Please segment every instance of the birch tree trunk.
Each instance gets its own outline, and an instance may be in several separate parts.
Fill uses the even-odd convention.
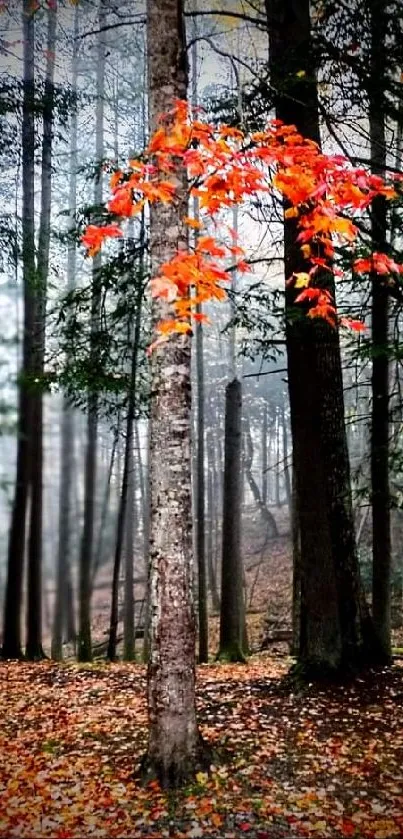
[[[175,787],[191,779],[199,768],[205,765],[205,752],[197,725],[195,699],[195,618],[192,588],[193,578],[191,497],[190,407],[191,403],[190,335],[177,335],[153,352],[151,363],[150,514],[150,654],[148,666],[148,701],[149,733],[148,750],[142,766],[145,777],[157,776],[164,787]],[[149,75],[149,106],[151,129],[155,129],[159,115],[170,110],[174,99],[186,99],[187,69],[182,3],[177,0],[147,0],[147,23]],[[182,220],[187,211],[187,188],[185,171],[176,170],[177,199],[173,204],[155,206],[151,215],[150,244],[152,275],[180,249],[187,249],[187,235]],[[172,315],[169,304],[157,300],[153,312],[154,322]]]

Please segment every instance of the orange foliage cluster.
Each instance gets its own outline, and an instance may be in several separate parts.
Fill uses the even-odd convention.
[[[225,124],[219,127],[195,118],[184,101],[177,101],[170,113],[163,115],[160,126],[151,138],[142,161],[131,160],[127,171],[114,171],[110,183],[112,195],[107,206],[108,212],[123,219],[140,213],[146,203],[182,201],[183,180],[175,178],[186,171],[189,196],[198,199],[200,221],[184,216],[183,225],[200,230],[212,220],[217,228],[220,212],[243,202],[251,195],[278,192],[286,204],[285,217],[296,221],[302,255],[308,264],[306,272],[297,273],[287,281],[303,289],[295,301],[307,303],[310,317],[321,317],[333,324],[338,320],[331,291],[314,286],[317,271],[328,270],[337,275],[340,271],[333,264],[336,244],[353,245],[358,233],[353,217],[367,208],[377,195],[389,199],[396,196],[395,188],[363,168],[352,168],[344,156],[323,154],[317,144],[301,136],[295,128],[274,120],[265,131],[246,134]],[[172,259],[160,266],[158,276],[151,281],[152,296],[166,299],[172,306],[172,318],[159,324],[160,343],[172,331],[186,332],[191,330],[191,319],[201,319],[195,311],[197,304],[213,299],[226,298],[224,283],[230,279],[230,269],[222,267],[229,259],[237,270],[248,270],[244,249],[219,243],[215,235],[201,235],[186,249],[179,249]],[[384,254],[375,253],[368,259],[356,259],[353,266],[356,273],[403,274],[403,267]],[[116,224],[101,227],[89,226],[82,239],[90,255],[96,254],[106,237],[120,235]],[[341,319],[341,323],[356,329],[363,328],[358,322]]]

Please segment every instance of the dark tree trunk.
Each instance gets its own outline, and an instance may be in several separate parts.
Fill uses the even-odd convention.
[[[374,639],[370,618],[362,594],[354,535],[349,466],[344,419],[343,387],[338,330],[324,322],[306,317],[295,303],[296,291],[288,284],[286,288],[286,331],[292,436],[299,508],[301,551],[301,627],[299,661],[311,676],[327,673],[340,674],[350,669],[365,666],[375,654],[372,646]],[[272,85],[275,93],[276,116],[285,122],[295,124],[304,136],[320,143],[317,89],[310,30],[309,0],[266,0],[269,30],[269,55]],[[295,218],[284,222],[285,278],[305,267],[298,242]],[[321,280],[332,293],[334,284],[325,275]]]
[[[283,460],[284,482],[286,498],[289,510],[291,513],[292,501],[292,485],[288,454],[288,429],[287,420],[285,412],[284,399],[284,395],[281,407],[282,443],[283,449]]]
[[[375,273],[372,277],[372,409],[371,432],[371,486],[373,553],[373,574],[372,597],[373,619],[378,642],[386,658],[391,656],[391,539],[390,516],[389,461],[389,362],[388,331],[388,286]],[[371,146],[371,171],[384,176],[386,166],[385,107],[387,18],[385,0],[368,0],[371,19],[371,55],[369,101],[370,138]],[[371,212],[372,251],[384,252],[388,249],[387,240],[388,225],[386,199],[379,195],[373,202]]]
[[[262,433],[261,445],[262,451],[262,487],[261,496],[263,504],[267,507],[268,495],[268,467],[267,448],[268,426],[268,408],[266,400],[263,406]]]
[[[137,456],[140,479],[142,481],[145,472],[144,489],[142,496],[143,545],[144,566],[146,578],[146,582],[144,615],[143,661],[148,663],[150,650],[150,544],[150,421],[147,430],[147,454],[146,465],[143,469],[138,429],[136,424],[137,444]]]
[[[87,442],[85,462],[84,509],[84,520],[80,556],[79,579],[79,608],[78,657],[79,661],[90,661],[92,657],[91,628],[91,567],[93,559],[94,524],[96,497],[96,480],[98,437],[98,395],[96,382],[88,397]],[[106,15],[106,0],[99,0],[99,28],[97,58],[97,84],[96,125],[95,130],[97,162],[100,166],[103,158],[105,66],[106,51],[103,28]],[[99,328],[100,308],[99,271],[101,267],[101,257],[99,253],[93,259],[93,282],[91,312],[91,360],[95,372],[98,363],[96,341]],[[94,205],[99,206],[102,202],[102,169],[97,175],[94,191]]]
[[[214,560],[214,503],[213,480],[213,471],[210,465],[208,469],[207,486],[207,506],[208,512],[206,548],[209,586],[212,602],[212,607],[215,612],[219,612],[220,608],[220,599],[217,587],[217,578]]]
[[[65,395],[62,402],[61,434],[59,513],[59,536],[57,566],[56,593],[54,609],[51,655],[55,660],[61,660],[63,636],[69,641],[75,639],[75,625],[73,637],[71,637],[71,625],[68,591],[72,594],[71,577],[69,570],[71,562],[71,532],[72,528],[71,513],[74,466],[74,411],[68,399]],[[72,233],[75,228],[77,181],[77,103],[73,101],[70,126],[69,181],[69,232]],[[77,91],[78,55],[78,31],[79,7],[76,5],[74,17],[74,32],[71,89],[75,101]],[[76,246],[74,241],[70,240],[68,245],[67,262],[67,283],[68,291],[73,291],[75,284],[76,260]]]
[[[244,661],[248,651],[245,627],[245,611],[243,589],[243,572],[241,546],[241,470],[242,448],[242,393],[240,380],[235,379],[226,386],[225,437],[224,488],[223,517],[220,631],[218,658],[227,661]]]
[[[293,469],[291,516],[292,547],[293,565],[292,602],[292,636],[291,653],[298,658],[300,649],[301,609],[301,556],[300,533],[300,525],[298,503],[297,485],[295,471]]]
[[[34,328],[36,272],[35,255],[34,191],[35,141],[34,106],[34,15],[30,0],[23,0],[23,31],[24,61],[22,124],[22,246],[24,305],[22,364],[18,389],[18,425],[16,478],[9,539],[2,656],[6,658],[22,658],[21,631],[21,620],[26,524],[31,468],[32,444],[32,401],[31,394],[33,366],[33,332]]]
[[[123,627],[123,661],[133,661],[135,657],[134,594],[134,540],[137,518],[137,510],[135,488],[135,479],[133,449],[133,439],[129,454],[128,486],[125,541],[125,558],[124,567],[125,571],[124,584]]]
[[[144,776],[156,775],[163,786],[175,787],[192,779],[199,768],[206,765],[206,754],[197,725],[195,697],[195,618],[192,589],[193,585],[191,493],[191,432],[190,409],[191,376],[189,335],[175,335],[163,346],[155,349],[151,359],[150,515],[150,654],[148,666],[148,702],[149,732],[148,751],[143,763]],[[175,98],[185,99],[187,91],[187,70],[182,3],[177,0],[149,0],[147,7],[149,90],[149,107],[152,130],[156,127],[158,116],[169,111]],[[187,235],[182,219],[187,210],[187,192],[186,171],[176,169],[177,197],[175,204],[155,205],[152,212],[150,230],[150,249],[153,274],[181,248],[187,248]],[[169,303],[159,300],[154,303],[153,322],[170,316],[172,311]]]
[[[57,12],[57,3],[47,9],[48,21],[46,72],[44,89],[41,182],[41,207],[38,243],[35,306],[35,318],[33,340],[33,360],[34,374],[39,383],[32,393],[32,426],[33,446],[31,464],[31,501],[29,537],[28,541],[27,630],[26,657],[30,660],[42,659],[44,655],[42,644],[42,578],[43,522],[43,382],[45,354],[46,306],[49,264],[52,170],[52,156],[54,109],[54,78]]]

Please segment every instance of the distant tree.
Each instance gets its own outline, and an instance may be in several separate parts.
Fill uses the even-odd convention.
[[[33,367],[33,336],[34,332],[36,271],[35,252],[34,182],[35,160],[35,65],[34,56],[35,34],[35,17],[30,0],[23,0],[23,90],[22,117],[22,265],[24,296],[24,311],[21,367],[18,388],[17,462],[16,467],[15,492],[11,516],[9,540],[2,655],[6,658],[22,658],[21,629],[21,618],[26,528],[32,455],[32,400],[31,395]]]
[[[78,637],[78,660],[83,661],[90,661],[92,657],[91,626],[91,569],[93,558],[94,524],[96,497],[96,479],[98,440],[98,386],[94,372],[97,368],[98,361],[97,352],[97,338],[100,326],[101,288],[100,277],[101,257],[99,253],[94,258],[92,279],[90,353],[93,371],[93,380],[88,392],[87,415],[87,438],[85,462],[84,516],[79,565],[79,614]],[[102,164],[104,152],[104,112],[106,48],[104,28],[107,10],[105,0],[99,0],[98,15],[99,31],[97,45],[95,140],[95,151],[98,171],[94,187],[94,206],[100,208],[102,203]]]
[[[28,541],[28,576],[26,657],[32,661],[45,657],[42,645],[42,564],[43,542],[43,473],[44,461],[43,392],[42,385],[44,373],[47,288],[49,268],[49,259],[51,224],[53,145],[55,102],[54,74],[56,49],[57,0],[47,10],[48,23],[47,28],[46,65],[43,101],[43,120],[41,175],[41,207],[36,261],[35,304],[33,335],[33,375],[38,384],[34,384],[31,396],[32,404],[31,432],[33,443],[32,447],[30,485],[31,492],[30,521]]]

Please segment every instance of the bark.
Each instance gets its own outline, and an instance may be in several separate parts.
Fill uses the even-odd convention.
[[[23,0],[23,74],[22,137],[22,250],[24,302],[22,365],[18,387],[17,459],[15,489],[9,537],[2,655],[6,658],[22,658],[21,631],[21,619],[26,525],[31,467],[32,445],[32,401],[29,382],[32,377],[34,314],[36,273],[35,256],[34,179],[35,128],[34,123],[34,41],[35,37],[34,16],[29,0]]]
[[[371,307],[372,339],[371,477],[373,564],[372,607],[375,630],[379,644],[386,658],[391,658],[391,540],[390,515],[389,460],[389,403],[388,288],[375,273],[372,277],[372,303]],[[386,6],[384,0],[368,0],[371,19],[371,55],[369,101],[370,140],[371,146],[371,171],[384,176],[386,165],[385,108],[386,60],[386,37],[387,25]],[[387,240],[388,223],[385,197],[379,196],[372,203],[371,216],[372,251],[384,252],[388,249]]]
[[[85,461],[84,518],[79,567],[79,609],[78,654],[79,661],[88,661],[92,660],[91,627],[91,568],[93,557],[94,523],[96,496],[96,475],[98,440],[98,395],[95,382],[88,397],[87,442]],[[96,160],[99,165],[103,158],[104,111],[105,64],[106,52],[103,30],[106,14],[106,0],[99,0],[99,30],[97,54],[96,111]],[[99,327],[100,309],[100,294],[98,273],[101,267],[101,257],[98,253],[93,260],[93,269],[91,315],[91,357],[94,369],[96,369],[97,357],[96,338]],[[102,202],[102,172],[99,170],[94,189],[94,205],[99,206]]]
[[[74,413],[68,398],[64,395],[62,406],[61,429],[61,465],[59,499],[59,535],[57,565],[57,575],[51,650],[51,656],[56,660],[62,660],[63,632],[68,640],[73,640],[76,632],[71,638],[71,622],[68,617],[69,607],[69,599],[66,595],[70,578],[69,569],[71,562],[71,514],[74,465]],[[70,125],[69,178],[69,230],[71,234],[75,228],[77,181],[77,103],[73,101]],[[79,8],[77,5],[74,16],[74,33],[72,63],[72,76],[71,87],[74,101],[77,93],[78,53],[78,34]],[[67,291],[73,291],[75,284],[76,260],[76,243],[71,239],[68,244],[67,261]]]
[[[36,660],[44,657],[42,645],[42,594],[43,512],[43,465],[44,461],[43,440],[43,396],[42,383],[44,372],[47,286],[49,262],[52,176],[52,156],[54,109],[54,78],[57,12],[56,2],[48,10],[47,54],[43,106],[43,127],[41,173],[41,201],[40,224],[38,241],[35,298],[35,317],[33,340],[33,356],[34,376],[38,383],[32,394],[32,433],[34,441],[31,463],[31,496],[30,525],[28,543],[28,566],[27,629],[26,657],[30,660]]]
[[[162,347],[157,347],[151,358],[150,503],[150,654],[148,666],[148,703],[149,733],[148,750],[142,766],[144,776],[156,775],[164,787],[177,786],[193,778],[198,769],[206,765],[207,757],[197,725],[195,699],[195,618],[192,589],[193,577],[192,549],[190,419],[191,388],[189,335],[175,335]],[[186,99],[187,73],[182,4],[176,0],[149,0],[147,7],[148,67],[149,75],[149,110],[152,130],[156,127],[158,116],[171,108],[173,99]],[[182,219],[187,210],[186,171],[177,169],[175,174],[178,196],[173,204],[155,206],[151,215],[150,242],[152,273],[156,273],[160,264],[171,258],[178,248],[187,248],[187,238]],[[164,301],[156,301],[153,310],[153,322],[171,315],[170,305]]]
[[[236,378],[226,387],[225,438],[223,519],[220,628],[219,659],[230,661],[244,661],[247,653],[247,644],[245,626],[245,611],[243,591],[243,571],[241,547],[241,469],[242,447],[242,400],[241,383]]]
[[[293,565],[292,600],[292,637],[291,654],[297,657],[299,656],[300,648],[301,610],[301,555],[300,532],[297,485],[295,470],[293,472],[291,514],[292,545]]]
[[[338,330],[323,322],[306,317],[302,308],[294,303],[296,292],[287,284],[286,291],[286,333],[288,360],[288,374],[294,458],[299,508],[301,551],[301,626],[299,664],[312,676],[326,674],[340,675],[351,668],[364,667],[379,654],[373,648],[373,630],[362,592],[354,535],[349,466],[344,419],[343,387]],[[269,28],[269,56],[272,84],[275,94],[276,116],[286,123],[294,123],[303,135],[320,143],[316,78],[313,64],[308,0],[266,0]],[[285,277],[305,268],[297,240],[297,226],[293,218],[284,222]],[[319,280],[333,291],[328,273]]]

